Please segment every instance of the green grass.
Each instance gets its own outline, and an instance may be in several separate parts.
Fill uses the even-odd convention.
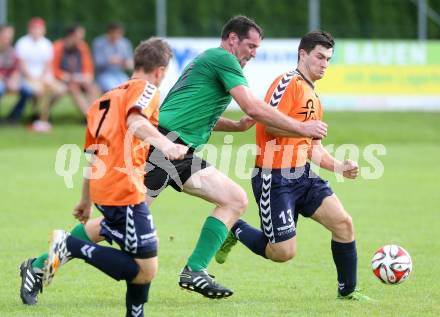
[[[298,255],[292,262],[281,264],[272,263],[254,255],[240,245],[234,248],[227,263],[223,265],[212,263],[209,268],[217,277],[220,282],[234,289],[235,294],[227,300],[213,301],[180,290],[177,286],[177,276],[195,244],[201,224],[212,208],[210,204],[168,189],[154,203],[153,212],[160,239],[160,271],[152,286],[147,311],[148,316],[378,316],[440,316],[440,270],[440,197],[438,193],[440,172],[440,113],[327,113],[325,119],[330,127],[329,136],[323,143],[338,145],[348,143],[358,144],[361,150],[369,143],[385,144],[387,155],[380,157],[385,167],[385,174],[380,179],[337,182],[333,175],[325,174],[355,221],[359,259],[359,286],[370,296],[378,300],[373,303],[336,302],[336,275],[331,256],[329,233],[311,220],[300,218],[298,232]],[[49,231],[55,228],[69,229],[76,224],[70,213],[80,194],[81,175],[77,172],[73,189],[66,189],[63,178],[55,174],[54,163],[57,150],[63,143],[74,143],[81,147],[84,133],[78,116],[66,103],[54,109],[55,128],[51,135],[35,135],[20,127],[0,127],[0,174],[2,178],[1,192],[0,277],[0,316],[124,316],[124,282],[117,283],[81,261],[74,260],[62,268],[52,284],[39,296],[40,302],[36,307],[25,307],[20,301],[18,267],[22,260],[46,250]],[[371,273],[370,260],[373,253],[379,246],[391,243],[400,244],[411,253],[415,269],[407,282],[397,286],[384,286]],[[244,218],[256,226],[258,218],[249,180],[240,180],[234,175],[235,157],[239,144],[255,142],[253,131],[234,135],[232,168],[229,175],[248,191],[251,203]],[[213,134],[212,143],[219,146],[225,134]],[[250,157],[245,164],[249,169],[253,163]],[[367,162],[360,160],[362,167],[368,166]]]

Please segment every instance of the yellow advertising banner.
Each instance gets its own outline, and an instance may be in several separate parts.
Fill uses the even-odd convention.
[[[351,65],[349,66],[341,65],[331,65],[327,71],[326,75],[319,83],[319,90],[320,94],[324,94],[329,93],[333,94],[337,93],[346,94],[389,95],[440,95],[440,65],[432,66],[418,66],[414,65],[406,66]]]
[[[433,41],[429,42],[413,41],[377,41],[355,40],[337,40],[333,59],[325,77],[319,83],[319,90],[321,94],[393,95],[421,95],[425,96],[440,95],[440,43]]]

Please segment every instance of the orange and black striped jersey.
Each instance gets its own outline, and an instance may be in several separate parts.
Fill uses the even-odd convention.
[[[265,101],[283,113],[294,119],[304,122],[310,120],[321,120],[323,114],[321,104],[319,98],[315,92],[313,84],[306,79],[297,71],[291,71],[276,78],[271,85],[266,94]],[[256,143],[258,147],[258,152],[256,158],[256,167],[276,169],[297,167],[306,165],[308,156],[308,152],[311,146],[312,139],[304,137],[292,138],[294,137],[277,137],[269,134],[263,124],[257,122],[256,127]]]
[[[148,146],[128,132],[126,119],[131,110],[139,111],[153,124],[157,126],[160,98],[158,88],[147,81],[138,79],[132,79],[108,92],[92,104],[87,113],[87,123],[85,147],[85,151],[94,153],[99,161],[94,164],[90,181],[90,193],[92,201],[97,204],[116,206],[137,204],[145,200],[143,183],[144,173],[144,165],[147,158]],[[104,167],[105,173],[98,171]]]

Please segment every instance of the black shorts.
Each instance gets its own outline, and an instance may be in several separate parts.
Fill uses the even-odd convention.
[[[147,195],[151,197],[156,197],[169,185],[177,191],[182,191],[183,184],[195,173],[209,166],[209,163],[194,154],[194,149],[190,147],[188,152],[182,160],[169,160],[165,158],[162,152],[152,146],[151,146],[149,151],[147,163],[145,168],[146,174],[144,179],[144,183],[147,189]],[[160,127],[158,129],[162,134],[166,136],[175,143],[188,146],[179,138],[174,133]]]

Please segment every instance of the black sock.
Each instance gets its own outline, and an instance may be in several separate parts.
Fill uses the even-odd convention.
[[[109,247],[104,247],[69,236],[66,240],[66,244],[67,250],[71,253],[72,257],[82,259],[89,264],[95,267],[114,279],[118,280],[122,280],[122,279],[130,281],[135,278],[139,271],[139,267],[133,258],[127,254],[119,250]]]
[[[265,236],[263,232],[251,226],[244,221],[240,219],[233,225],[231,229],[235,237],[254,253],[263,257],[266,258],[265,251],[268,240],[266,236]]]
[[[150,283],[146,284],[132,284],[127,281],[126,304],[126,317],[144,317],[144,303],[148,302],[148,296],[150,285]]]
[[[339,293],[344,296],[354,291],[356,286],[357,270],[357,256],[356,245],[355,241],[347,243],[343,243],[332,240],[331,243],[331,247],[334,261],[337,270],[338,288]]]

